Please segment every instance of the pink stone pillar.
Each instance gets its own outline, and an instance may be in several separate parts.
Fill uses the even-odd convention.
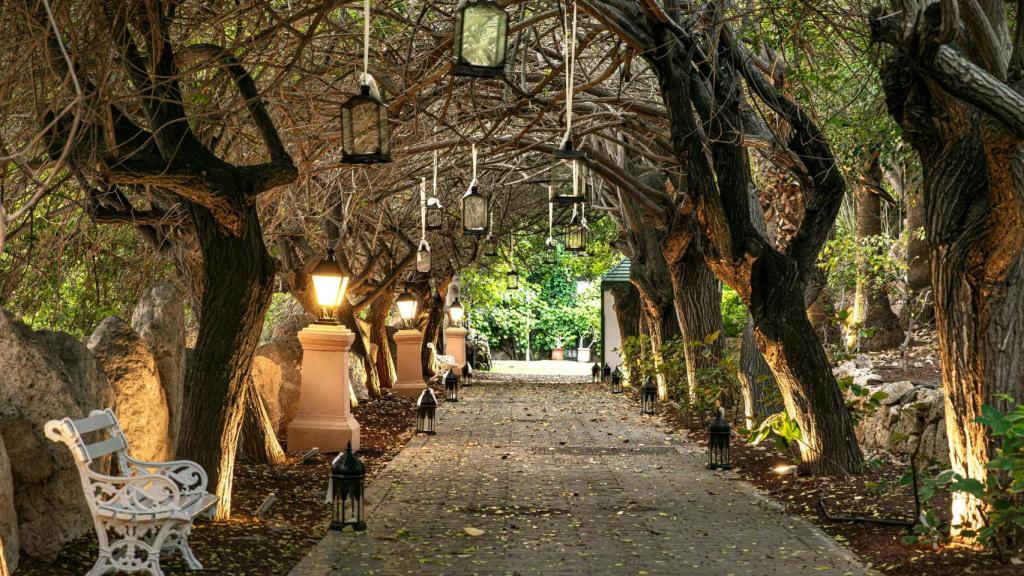
[[[405,329],[395,333],[394,338],[397,349],[396,366],[397,380],[391,390],[395,393],[404,397],[417,398],[426,387],[423,374],[421,355],[422,335],[419,331],[412,329]]]
[[[298,333],[298,338],[303,348],[300,395],[297,415],[287,428],[287,446],[290,452],[305,451],[317,446],[322,452],[339,452],[345,450],[347,443],[351,441],[353,450],[359,450],[359,425],[350,411],[349,351],[355,337],[354,333],[343,326],[334,325],[312,324]]]
[[[446,349],[445,353],[453,357],[456,363],[454,370],[457,375],[461,376],[466,362],[466,353],[465,338],[468,332],[466,329],[458,327],[450,327],[445,330],[446,344]]]

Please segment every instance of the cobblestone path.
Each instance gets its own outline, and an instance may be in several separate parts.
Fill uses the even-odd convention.
[[[642,417],[631,400],[590,384],[534,383],[488,382],[464,389],[460,403],[442,403],[438,410],[438,435],[415,437],[367,489],[367,532],[332,532],[290,573],[294,576],[349,574],[541,575],[558,574],[617,575],[750,575],[869,574],[853,555],[806,522],[786,515],[760,497],[749,485],[703,468],[703,453],[683,437],[666,433],[656,420]]]

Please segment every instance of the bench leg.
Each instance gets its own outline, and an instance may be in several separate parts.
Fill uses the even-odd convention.
[[[172,526],[165,522],[133,524],[114,520],[96,520],[95,525],[99,542],[99,557],[93,567],[85,576],[101,576],[108,573],[126,572],[133,573],[141,572],[153,576],[165,576],[160,567],[160,555],[162,544],[172,530]]]
[[[177,550],[181,555],[187,564],[190,570],[203,570],[201,563],[196,558],[194,554],[191,550],[188,543],[188,537],[191,531],[191,523],[186,523],[175,527],[169,532],[167,537],[164,541],[163,550]]]

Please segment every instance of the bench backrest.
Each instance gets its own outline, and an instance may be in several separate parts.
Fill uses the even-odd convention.
[[[46,436],[52,441],[66,444],[71,451],[79,468],[89,468],[94,461],[110,454],[116,454],[119,472],[127,469],[126,456],[128,445],[117,419],[112,410],[108,408],[103,410],[93,410],[86,418],[75,420],[68,418],[48,421],[44,428]],[[90,433],[101,438],[89,444],[84,437]]]

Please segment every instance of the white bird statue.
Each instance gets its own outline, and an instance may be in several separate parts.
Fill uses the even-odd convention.
[[[442,374],[447,372],[456,365],[456,361],[454,357],[455,356],[438,354],[433,343],[427,343],[427,347],[434,352],[437,361],[441,366],[441,372]]]

